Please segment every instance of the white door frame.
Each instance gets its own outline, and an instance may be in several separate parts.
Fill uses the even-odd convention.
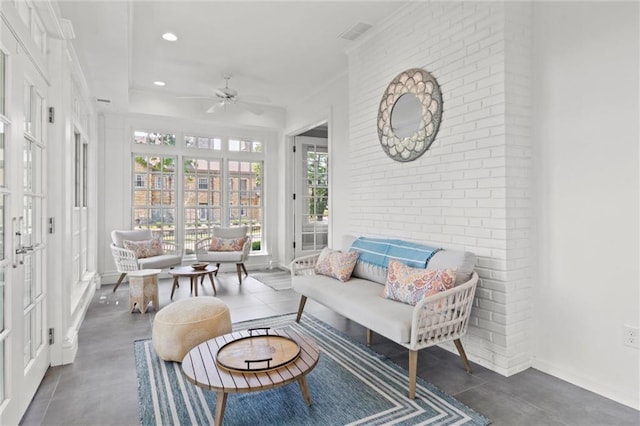
[[[281,263],[288,265],[290,261],[294,259],[294,251],[293,244],[295,240],[295,228],[294,224],[295,212],[295,204],[293,198],[293,194],[295,190],[295,164],[296,158],[293,152],[293,148],[295,141],[295,137],[312,129],[326,123],[328,127],[327,138],[329,157],[329,209],[333,204],[333,200],[331,187],[333,182],[332,175],[331,157],[332,137],[330,112],[327,117],[314,121],[308,125],[286,134],[285,139],[285,165],[286,175],[284,185],[285,197],[284,250],[284,258]],[[332,225],[333,219],[330,212],[328,223],[328,242],[332,241]]]

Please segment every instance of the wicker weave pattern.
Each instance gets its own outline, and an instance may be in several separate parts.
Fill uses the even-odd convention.
[[[113,291],[115,292],[125,277],[128,272],[136,271],[141,269],[139,261],[134,251],[115,245],[116,238],[113,234],[117,232],[123,233],[125,231],[112,231],[112,238],[113,241],[110,246],[114,262],[116,266],[116,270],[120,273],[120,276],[114,287]],[[162,241],[163,250],[165,254],[169,254],[182,255],[182,246],[180,245],[165,241]],[[149,231],[149,238],[158,237]],[[178,266],[181,261],[179,259],[174,262]],[[153,259],[153,257],[149,257],[148,259]]]
[[[477,273],[474,272],[471,280],[463,284],[446,291],[427,297],[417,304],[413,312],[411,339],[410,343],[406,347],[413,350],[417,350],[444,342],[458,339],[466,333],[478,278]]]

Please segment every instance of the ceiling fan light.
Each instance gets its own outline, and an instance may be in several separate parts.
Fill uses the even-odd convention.
[[[169,32],[162,34],[162,38],[167,41],[173,42],[178,40],[178,37],[174,34]]]

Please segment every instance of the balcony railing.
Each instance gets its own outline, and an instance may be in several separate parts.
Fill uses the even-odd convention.
[[[199,240],[207,238],[211,236],[211,228],[207,227],[185,227],[184,238],[184,255],[195,254],[195,243]],[[256,252],[263,249],[262,245],[261,224],[252,224],[250,233],[252,237],[252,252]],[[166,241],[176,243],[175,229],[171,228],[155,229],[151,228],[152,232],[155,236],[161,237],[163,241]]]

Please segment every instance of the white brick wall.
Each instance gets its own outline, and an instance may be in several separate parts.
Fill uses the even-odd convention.
[[[389,24],[349,52],[349,111],[352,181],[351,231],[355,234],[396,237],[432,243],[443,247],[470,250],[478,255],[477,270],[481,277],[469,332],[463,341],[472,360],[505,375],[516,373],[530,366],[529,331],[532,270],[530,241],[532,224],[531,217],[530,81],[531,19],[530,6],[518,3],[425,3],[411,4],[390,20]],[[443,95],[443,116],[438,135],[429,151],[412,163],[395,162],[385,155],[378,141],[376,122],[378,104],[387,85],[402,70],[418,66],[430,72],[439,82]]]

